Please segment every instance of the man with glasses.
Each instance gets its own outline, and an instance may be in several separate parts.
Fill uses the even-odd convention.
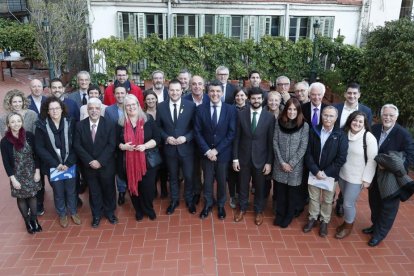
[[[309,85],[306,81],[303,81],[296,83],[294,87],[295,97],[297,98],[301,105],[302,105],[309,102]]]
[[[346,161],[348,146],[348,140],[346,135],[340,129],[335,127],[335,123],[338,117],[338,112],[336,108],[332,106],[326,106],[322,112],[322,124],[316,127],[310,128],[309,138],[309,142],[305,159],[306,166],[311,174],[311,177],[315,177],[319,180],[327,180],[328,177],[335,179],[332,190],[328,189],[323,189],[309,184],[308,188],[310,200],[309,205],[309,218],[308,223],[302,228],[304,233],[310,232],[317,222],[319,216],[321,223],[319,233],[320,237],[326,237],[328,233],[328,224],[330,221],[332,209],[332,203],[339,174],[340,169]],[[320,200],[322,195],[322,203]]]
[[[381,109],[381,123],[377,124],[372,127],[372,132],[378,141],[379,149],[378,154],[385,153],[392,151],[404,153],[406,159],[404,163],[405,168],[408,169],[409,165],[414,165],[414,145],[413,138],[407,130],[397,123],[399,112],[398,108],[392,104],[386,104]],[[369,203],[371,211],[371,218],[372,226],[363,229],[363,233],[373,235],[367,244],[372,247],[376,246],[385,238],[392,227],[398,211],[401,195],[383,199],[380,192],[378,178],[379,170],[384,170],[382,166],[378,166],[377,173],[373,180],[369,189]]]
[[[276,80],[276,91],[280,93],[282,98],[281,103],[282,106],[285,106],[285,104],[290,98],[291,97],[289,93],[290,87],[290,81],[288,77],[284,76],[279,76]]]
[[[219,66],[216,70],[216,79],[219,80],[222,86],[223,95],[222,97],[222,101],[228,104],[233,104],[234,102],[234,96],[235,86],[229,83],[228,82],[229,74],[229,70],[227,67],[223,66]]]
[[[126,87],[125,88],[128,94],[132,94],[136,96],[140,104],[141,108],[144,108],[143,95],[142,90],[136,85],[128,80],[128,71],[126,67],[124,66],[117,66],[115,70],[116,75],[116,79],[114,83],[109,86],[105,89],[104,98],[104,104],[108,106],[112,105],[116,103],[116,100],[114,94],[114,88],[120,86]]]

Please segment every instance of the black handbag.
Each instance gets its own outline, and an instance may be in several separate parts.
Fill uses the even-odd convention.
[[[146,157],[147,162],[150,167],[153,168],[161,164],[162,162],[161,154],[160,153],[158,147],[156,147],[145,151]]]

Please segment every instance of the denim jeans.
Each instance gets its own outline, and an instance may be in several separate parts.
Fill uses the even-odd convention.
[[[52,182],[49,181],[53,189],[54,202],[56,211],[59,217],[66,216],[67,210],[71,216],[77,213],[77,201],[76,178],[71,178],[73,179],[68,179]]]
[[[118,192],[126,193],[124,192],[126,192],[126,188],[127,186],[126,181],[122,179],[117,175],[116,176],[116,184]]]

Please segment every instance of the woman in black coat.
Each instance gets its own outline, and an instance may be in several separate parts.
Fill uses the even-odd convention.
[[[39,163],[34,154],[34,135],[30,132],[26,132],[23,126],[23,115],[13,112],[7,115],[6,120],[7,130],[4,137],[1,140],[0,145],[4,168],[10,180],[11,196],[17,198],[17,204],[26,225],[27,232],[31,234],[42,231],[42,228],[38,222],[37,217],[37,203],[36,194],[41,189]]]
[[[120,140],[118,144],[119,149],[122,151],[128,188],[136,214],[136,220],[139,221],[143,219],[143,215],[146,214],[152,220],[156,219],[156,214],[153,207],[153,201],[155,193],[155,186],[157,166],[151,166],[146,155],[149,150],[157,147],[160,142],[161,138],[159,129],[151,115],[147,115],[141,108],[137,99],[134,95],[128,94],[124,100],[124,116],[120,121],[120,129],[118,129]]]

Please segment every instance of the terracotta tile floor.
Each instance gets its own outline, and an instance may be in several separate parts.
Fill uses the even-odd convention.
[[[304,213],[286,229],[281,229],[272,225],[271,203],[269,200],[264,223],[259,227],[254,225],[252,211],[248,212],[244,222],[234,223],[232,219],[233,211],[226,205],[227,219],[223,221],[217,220],[216,211],[202,222],[197,215],[189,215],[183,201],[172,216],[164,215],[169,201],[156,198],[155,205],[158,217],[156,221],[151,221],[146,218],[140,222],[135,221],[129,198],[124,206],[116,210],[120,221],[116,227],[103,220],[99,229],[90,228],[91,218],[87,194],[80,195],[85,203],[79,212],[84,222],[80,227],[72,224],[64,230],[59,226],[53,207],[53,198],[51,188],[47,186],[45,206],[46,214],[39,219],[44,231],[35,235],[27,234],[14,199],[10,197],[9,184],[3,168],[0,168],[0,205],[0,275],[194,275],[380,275],[414,275],[414,199],[402,204],[393,229],[385,241],[375,248],[367,247],[368,236],[361,233],[361,229],[369,225],[370,212],[365,190],[358,201],[358,215],[352,235],[340,242],[333,237],[335,227],[341,222],[334,216],[329,228],[329,238],[319,238],[316,227],[311,233],[304,234],[301,229],[307,218]],[[6,82],[0,82],[0,94],[1,98],[8,89],[18,87],[27,91],[24,80],[10,79],[6,72]],[[15,70],[14,75],[21,73],[22,79],[31,73],[26,70]],[[203,207],[200,203],[198,211]]]

